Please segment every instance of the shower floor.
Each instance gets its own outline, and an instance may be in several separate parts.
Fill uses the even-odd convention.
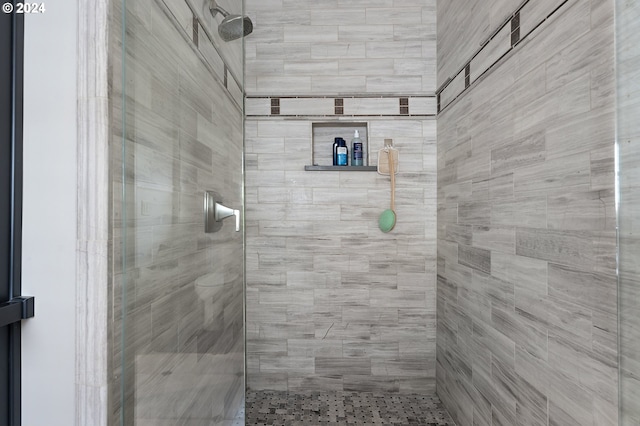
[[[336,392],[296,394],[286,392],[268,391],[250,392],[246,393],[246,425],[398,425],[455,426],[453,422],[437,396],[386,394],[382,393]]]

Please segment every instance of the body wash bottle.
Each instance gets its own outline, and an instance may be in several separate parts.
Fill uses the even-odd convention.
[[[337,165],[340,166],[347,166],[348,164],[348,149],[345,140],[341,138],[338,139],[337,154]]]
[[[359,136],[359,131],[355,130],[353,139],[351,140],[352,146],[352,166],[363,166],[363,144]]]

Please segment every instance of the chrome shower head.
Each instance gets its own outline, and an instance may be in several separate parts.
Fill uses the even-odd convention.
[[[251,19],[248,17],[234,14],[230,14],[222,8],[216,4],[216,0],[211,0],[209,8],[213,16],[220,13],[224,18],[218,27],[218,32],[221,38],[225,41],[231,41],[249,35],[253,30],[253,25]]]

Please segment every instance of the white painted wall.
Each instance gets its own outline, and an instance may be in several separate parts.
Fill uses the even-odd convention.
[[[75,420],[75,326],[76,234],[77,209],[76,204],[76,127],[77,1],[48,1],[44,15],[27,15],[25,26],[24,168],[23,294],[36,296],[35,317],[23,323],[22,393],[24,426],[42,426],[73,425]]]

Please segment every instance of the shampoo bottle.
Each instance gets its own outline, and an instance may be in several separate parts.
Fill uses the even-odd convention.
[[[352,146],[352,166],[363,166],[363,144],[359,136],[359,131],[355,130],[353,139],[351,140]]]
[[[342,139],[337,137],[335,139],[334,137],[333,150],[333,166],[337,166],[338,165],[337,148],[339,144],[339,140]]]
[[[337,156],[337,165],[340,166],[347,166],[348,164],[348,150],[345,139],[339,138],[338,137]]]

